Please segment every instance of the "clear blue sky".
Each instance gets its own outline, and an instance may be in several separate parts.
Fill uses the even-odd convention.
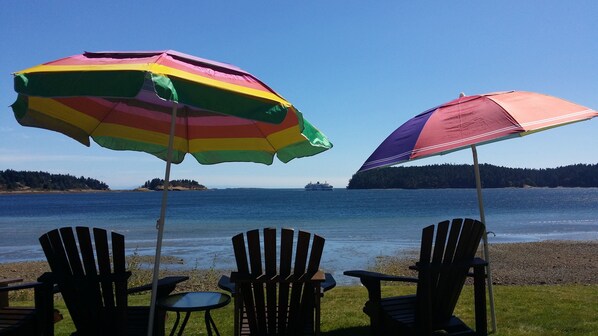
[[[183,163],[172,167],[172,179],[189,178],[211,187],[301,187],[311,181],[327,181],[337,187],[345,187],[356,170],[386,136],[409,118],[433,106],[457,97],[460,92],[470,94],[509,90],[527,90],[558,96],[598,110],[598,1],[395,1],[357,1],[337,0],[315,1],[75,1],[5,0],[0,15],[0,107],[0,169],[31,170],[90,177],[105,181],[112,189],[133,188],[154,177],[163,178],[164,162],[144,153],[111,151],[93,144],[90,149],[58,133],[18,125],[9,106],[15,99],[12,72],[55,59],[88,51],[117,50],[174,50],[239,66],[260,78],[299,108],[307,118],[331,139],[335,148],[317,156],[294,160],[287,164],[277,161],[271,166],[248,163],[230,163],[202,167],[189,155]],[[598,162],[598,123],[597,119],[551,130],[519,139],[503,141],[478,148],[480,162],[513,167],[547,168],[570,164]],[[415,161],[419,165],[439,163],[471,163],[471,151],[464,150],[453,154]]]

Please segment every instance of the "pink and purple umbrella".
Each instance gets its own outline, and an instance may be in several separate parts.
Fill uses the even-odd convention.
[[[598,115],[594,110],[554,97],[531,92],[511,91],[461,97],[426,111],[409,120],[388,136],[365,162],[359,171],[398,164],[404,162],[435,155],[444,154],[472,146],[522,136],[563,125],[592,118]]]

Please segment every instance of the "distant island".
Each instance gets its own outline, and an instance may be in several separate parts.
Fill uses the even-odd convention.
[[[105,183],[88,177],[79,177],[63,174],[52,174],[45,172],[25,171],[5,170],[0,172],[0,191],[16,192],[53,191],[105,191],[110,190],[109,186]]]
[[[204,185],[198,183],[197,181],[185,179],[180,180],[173,180],[169,181],[169,190],[176,190],[180,191],[185,190],[208,190]],[[152,190],[156,191],[164,189],[164,179],[153,178],[155,179],[147,181],[139,188],[136,190]]]
[[[30,171],[17,171],[8,169],[0,172],[0,192],[75,192],[98,191],[109,191],[111,190],[107,184],[101,181],[87,177],[77,177],[65,174],[51,174],[46,172]],[[184,179],[170,181],[170,185],[169,190],[208,190],[205,186],[193,180]],[[154,191],[163,190],[164,186],[164,180],[156,178],[145,182],[142,186],[134,190],[143,191]]]
[[[473,165],[466,165],[443,164],[414,167],[393,167],[374,169],[353,175],[346,189],[424,189],[447,188],[475,188],[475,181]],[[547,187],[551,188],[560,187],[598,187],[598,164],[578,164],[554,168],[540,169],[514,168],[501,167],[488,164],[481,164],[480,171],[483,188],[500,188]]]

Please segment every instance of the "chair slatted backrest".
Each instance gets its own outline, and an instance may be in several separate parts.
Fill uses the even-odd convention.
[[[245,235],[241,233],[232,238],[239,278],[251,279],[247,281],[238,281],[237,286],[242,297],[245,316],[252,335],[279,335],[302,334],[306,328],[314,330],[315,297],[319,292],[319,288],[310,280],[318,272],[324,245],[325,239],[319,236],[303,231],[298,232],[296,244],[294,244],[294,230],[281,228],[280,241],[277,240],[277,230],[273,228],[264,228],[263,233],[263,260],[262,256],[262,243],[259,230],[248,231]]]
[[[112,232],[109,240],[107,231],[103,229],[83,227],[63,227],[49,232],[43,235],[39,239],[51,270],[53,279],[57,283],[78,332],[85,335],[119,335],[124,334],[126,327],[127,290],[127,280],[130,274],[126,271],[125,260],[125,250],[124,235]]]
[[[471,219],[455,219],[451,222],[447,221],[442,222],[437,225],[435,239],[434,235],[434,224],[423,229],[420,254],[420,259],[418,264],[419,274],[419,279],[417,291],[418,299],[418,325],[428,328],[442,324],[449,320],[453,314],[456,305],[485,229],[484,225],[479,221]]]

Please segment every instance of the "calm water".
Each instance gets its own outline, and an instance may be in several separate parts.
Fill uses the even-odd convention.
[[[343,270],[366,267],[379,255],[390,255],[418,246],[421,227],[454,217],[479,217],[475,190],[467,189],[423,190],[335,190],[331,192],[306,192],[301,189],[228,189],[203,192],[170,192],[163,253],[183,259],[188,266],[232,268],[234,260],[230,239],[233,235],[251,229],[269,226],[299,228],[320,234],[327,239],[322,267],[337,274],[337,280],[348,281],[341,274]],[[36,194],[0,195],[0,262],[31,260],[43,260],[43,255],[36,238],[55,227],[80,225],[105,227],[125,234],[129,253],[136,252],[143,255],[153,255],[156,237],[155,222],[159,215],[161,193],[112,192],[85,194]],[[489,237],[491,243],[559,239],[585,240],[598,239],[598,189],[496,189],[484,190],[488,230],[496,234]]]

